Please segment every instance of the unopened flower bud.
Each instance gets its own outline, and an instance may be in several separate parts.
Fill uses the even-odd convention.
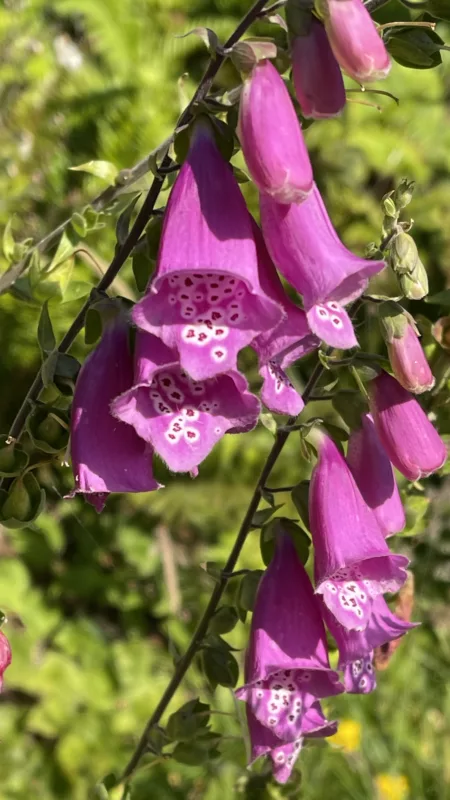
[[[390,363],[395,376],[400,384],[410,392],[418,394],[431,389],[434,385],[435,381],[420,343],[413,320],[405,313],[401,307],[394,303],[384,303],[379,308],[379,320],[382,333],[387,345]]]
[[[419,300],[426,296],[429,290],[427,273],[423,264],[419,259],[411,274],[406,274],[398,275],[399,284],[403,293],[407,299]]]
[[[397,212],[396,205],[394,201],[390,195],[384,197],[382,204],[384,211],[386,215],[393,218],[397,216]]]
[[[395,203],[398,209],[403,209],[411,202],[415,186],[415,181],[408,181],[407,179],[403,179],[397,188],[394,193],[394,197]]]
[[[390,259],[393,270],[398,274],[412,274],[419,259],[418,250],[413,238],[402,230],[393,240],[390,246]]]

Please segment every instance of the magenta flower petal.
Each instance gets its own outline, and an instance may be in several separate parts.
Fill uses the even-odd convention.
[[[77,380],[72,407],[71,428],[71,447],[72,465],[75,481],[75,488],[70,496],[80,493],[100,512],[104,506],[109,492],[145,492],[161,488],[152,475],[152,450],[131,428],[115,419],[110,412],[110,404],[116,395],[126,390],[132,385],[133,373],[133,363],[128,341],[128,325],[123,321],[118,319],[108,324],[99,343],[83,364]]]
[[[2,690],[3,684],[3,677],[5,671],[11,663],[12,658],[12,654],[10,645],[4,633],[0,630],[0,691]]]
[[[238,133],[247,166],[254,182],[262,192],[267,193],[280,203],[300,202],[310,193],[313,183],[312,169],[300,125],[288,91],[276,68],[267,60],[259,61],[244,82],[241,94],[238,127]]]
[[[238,373],[232,372],[204,381],[194,381],[180,367],[177,355],[153,335],[141,332],[136,337],[136,357],[135,385],[114,400],[111,408],[114,416],[132,426],[140,437],[151,445],[172,471],[179,472],[193,471],[206,457],[226,432],[243,432],[252,429],[257,423],[260,406],[257,398],[249,392],[246,380]]]
[[[340,241],[330,221],[318,189],[315,185],[311,194],[302,204],[284,205],[277,203],[269,196],[261,194],[260,199],[262,229],[267,247],[274,262],[284,276],[301,295],[307,312],[315,306],[320,307],[311,316],[310,323],[314,332],[319,331],[319,336],[327,336],[326,341],[333,345],[336,338],[344,336],[354,343],[354,337],[349,336],[349,321],[347,315],[342,313],[342,306],[357,298],[366,288],[370,277],[384,268],[384,262],[367,260],[354,255]],[[331,302],[331,309],[326,305]]]
[[[351,433],[348,444],[347,457],[347,462],[365,502],[374,513],[382,532],[387,536],[402,531],[406,523],[404,510],[391,463],[379,439],[370,414],[363,414],[361,418],[361,427]]]
[[[319,606],[307,574],[297,555],[290,538],[284,534],[277,538],[275,555],[262,579],[258,591],[252,621],[249,645],[246,658],[246,684],[235,693],[238,698],[246,701],[257,719],[283,741],[293,741],[301,736],[303,716],[316,699],[337,694],[342,691],[337,674],[330,669],[325,634]]]
[[[391,69],[391,62],[385,46],[369,13],[361,0],[322,0],[321,6],[324,16],[325,27],[331,47],[338,62],[348,75],[358,82],[362,83],[379,80],[385,78]]]
[[[208,126],[196,126],[188,156],[181,169],[171,193],[165,216],[156,275],[146,295],[133,309],[133,319],[140,328],[160,337],[167,346],[178,350],[181,366],[194,380],[203,380],[236,368],[237,353],[262,331],[272,328],[282,317],[283,311],[262,289],[259,282],[257,257],[251,218],[230,167],[221,157]]]
[[[330,301],[326,303],[313,306],[307,313],[307,321],[312,332],[321,340],[334,347],[341,349],[349,349],[358,346],[352,322],[346,311],[340,304],[335,301]]]
[[[260,334],[253,340],[252,345],[258,355],[260,367],[260,374],[263,379],[261,397],[265,405],[272,411],[293,416],[299,414],[304,405],[301,397],[288,378],[284,370],[307,353],[319,346],[319,341],[310,331],[305,313],[286,294],[265,246],[260,230],[255,223],[254,230],[257,247],[260,279],[264,291],[278,303],[285,315],[282,321],[269,330]]]
[[[310,523],[315,551],[315,572],[316,592],[322,595],[326,605],[342,625],[349,629],[363,630],[370,620],[374,598],[379,594],[398,591],[406,579],[406,568],[409,562],[405,556],[391,554],[375,516],[364,501],[345,459],[332,440],[323,434],[319,446],[318,461],[313,471],[310,487]]]
[[[399,337],[394,336],[387,346],[390,361],[395,377],[405,389],[416,394],[420,394],[433,388],[435,380],[428,363],[418,337],[412,326],[408,323],[405,328],[403,336]]]
[[[251,747],[250,765],[262,756],[269,755],[272,761],[273,775],[276,781],[282,784],[287,782],[301,750],[305,738],[317,738],[330,736],[335,734],[337,730],[337,723],[326,720],[321,709],[319,702],[315,702],[306,712],[302,720],[302,730],[299,738],[291,742],[281,742],[273,732],[260,723],[247,704],[247,716]]]
[[[332,51],[323,24],[311,14],[309,29],[306,35],[294,37],[291,45],[294,88],[304,117],[321,118],[333,117],[340,114],[345,106],[346,98],[344,83],[339,65]]]
[[[389,374],[383,372],[369,383],[370,407],[377,434],[392,464],[411,481],[415,481],[434,472],[442,467],[447,457],[447,448],[416,399],[410,394]]]
[[[337,644],[339,652],[339,669],[344,671],[344,680],[346,691],[352,693],[370,693],[376,686],[376,677],[373,665],[373,651],[377,648],[401,637],[411,629],[417,627],[417,623],[410,623],[402,620],[392,613],[383,597],[379,595],[373,600],[371,617],[367,626],[364,631],[350,630],[339,624],[323,604],[323,615],[326,623]]]

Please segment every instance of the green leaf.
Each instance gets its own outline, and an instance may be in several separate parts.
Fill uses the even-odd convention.
[[[56,341],[48,309],[48,301],[45,301],[42,307],[38,325],[38,342],[44,356],[45,355],[53,351],[56,346]]]
[[[0,438],[0,477],[14,477],[20,474],[27,466],[29,462],[29,455],[21,448],[20,444],[12,442],[8,443],[9,436],[3,435]]]
[[[416,69],[427,69],[436,67],[442,63],[440,52],[441,46],[445,44],[442,39],[433,31],[427,28],[406,28],[404,29],[395,29],[395,33],[389,33],[386,42],[388,50],[394,59],[400,64],[405,67]]]
[[[210,716],[209,713],[210,707],[197,698],[189,701],[169,717],[166,728],[167,736],[172,740],[177,740],[190,739],[196,736],[200,731],[208,726]]]
[[[450,0],[428,0],[427,11],[434,17],[450,22]]]
[[[41,375],[43,384],[46,389],[53,382],[59,354],[55,349],[52,353],[51,351],[48,356],[44,361],[41,368]]]
[[[309,531],[310,529],[309,514],[309,481],[302,481],[294,487],[291,494],[293,502],[298,513],[301,521],[305,529]]]
[[[96,308],[90,307],[87,313],[85,323],[85,343],[88,345],[95,344],[101,336],[102,332],[102,320],[101,315]]]
[[[135,206],[140,195],[136,194],[131,200],[119,216],[116,225],[116,236],[119,246],[123,245],[128,236],[131,219]]]
[[[237,604],[239,608],[245,611],[252,611],[254,604],[259,584],[263,574],[264,574],[263,570],[252,570],[243,576],[240,583],[237,596]]]
[[[46,273],[53,271],[57,267],[67,261],[73,253],[76,245],[71,240],[67,231],[64,231],[59,241],[57,249],[52,259],[50,266],[46,269]]]
[[[202,744],[196,741],[194,742],[179,742],[171,754],[174,759],[180,763],[193,766],[200,765],[204,765],[206,758],[211,756],[205,752],[205,748],[200,745]]]
[[[430,295],[425,298],[425,302],[431,304],[437,305],[439,306],[450,307],[450,289],[446,289],[432,295]]]
[[[256,511],[253,517],[252,522],[252,528],[259,528],[263,526],[271,517],[276,511],[283,507],[284,504],[280,504],[274,506]]]
[[[220,635],[226,634],[232,631],[238,622],[239,620],[238,614],[236,610],[233,606],[227,606],[223,605],[217,610],[213,616],[209,624],[209,632]]]
[[[2,242],[3,250],[6,259],[10,264],[14,259],[15,243],[12,231],[12,218],[10,218],[7,223],[4,230]]]
[[[88,231],[88,225],[86,220],[84,216],[78,212],[73,212],[71,219],[71,224],[75,232],[80,238],[84,238]]]
[[[264,427],[275,437],[277,430],[277,424],[274,418],[272,413],[268,412],[261,412],[259,416],[259,420]]]
[[[70,171],[80,171],[88,173],[105,181],[110,184],[114,183],[119,171],[115,165],[110,162],[101,160],[93,160],[74,167],[70,167]]]
[[[67,288],[64,292],[61,303],[65,303],[74,302],[79,300],[89,295],[92,290],[92,285],[85,281],[79,281],[75,280],[70,282]]]
[[[146,288],[154,268],[154,263],[145,251],[139,252],[134,251],[132,258],[132,269],[138,292],[144,292]]]
[[[236,685],[239,675],[239,666],[235,658],[232,653],[222,648],[206,647],[203,652],[202,657],[203,666],[206,677],[213,688],[219,685],[232,688]]]
[[[181,39],[186,38],[192,35],[198,36],[202,40],[210,54],[213,55],[220,49],[220,41],[214,31],[206,27],[197,27],[182,35],[175,37]]]
[[[426,528],[425,518],[427,514],[430,504],[430,498],[423,494],[407,495],[405,506],[406,520],[406,527],[399,535],[406,537],[415,536],[424,532]]]

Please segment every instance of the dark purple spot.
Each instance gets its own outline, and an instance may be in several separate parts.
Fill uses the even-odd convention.
[[[188,278],[185,279],[185,286],[189,287],[193,285],[193,283],[192,279],[188,277]]]

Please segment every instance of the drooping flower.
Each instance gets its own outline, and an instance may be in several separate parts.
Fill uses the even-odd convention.
[[[104,507],[108,494],[112,492],[146,492],[161,488],[152,475],[152,450],[130,427],[118,421],[110,412],[111,400],[131,386],[133,378],[133,361],[128,342],[128,326],[124,320],[117,318],[107,324],[99,343],[83,364],[76,383],[71,416],[71,447],[72,465],[75,481],[75,487],[69,498],[80,492],[100,512]]]
[[[140,328],[160,337],[168,347],[177,349],[181,366],[194,380],[203,380],[236,368],[237,353],[259,333],[272,327],[282,316],[282,311],[263,291],[259,282],[256,249],[252,231],[252,223],[243,198],[230,166],[223,160],[207,122],[199,121],[194,128],[189,152],[172,190],[165,215],[156,274],[143,299],[134,306],[133,319]]]
[[[138,332],[135,345],[135,374],[134,385],[114,400],[110,408],[115,417],[132,426],[141,439],[150,444],[173,472],[194,471],[226,432],[234,433],[250,431],[257,424],[260,407],[258,399],[248,391],[248,385],[244,377],[236,370],[205,381],[194,381],[180,366],[177,353],[152,334]]]
[[[237,130],[246,164],[253,180],[261,192],[267,193],[279,203],[301,202],[311,191],[313,184],[312,168],[300,125],[288,91],[276,68],[267,59],[258,62],[244,82],[240,99],[239,119]]]
[[[284,290],[267,250],[260,230],[255,223],[254,230],[257,247],[260,279],[264,291],[278,303],[285,315],[282,321],[266,332],[259,334],[251,344],[258,355],[260,376],[264,379],[260,397],[264,404],[273,412],[297,416],[304,407],[303,400],[285,373],[285,369],[306,354],[319,346],[320,342],[310,331],[305,314],[289,297]]]
[[[391,62],[385,46],[369,13],[361,0],[320,0],[319,9],[324,19],[325,27],[331,47],[338,62],[348,75],[359,83],[371,82],[385,78],[389,73],[391,66]]]
[[[315,701],[302,717],[301,726],[301,735],[292,742],[283,742],[269,729],[259,722],[247,704],[247,717],[251,748],[250,765],[262,756],[269,755],[271,759],[273,775],[276,781],[281,784],[286,783],[290,776],[296,761],[300,753],[305,738],[321,738],[334,735],[337,730],[337,723],[328,721],[324,716],[319,702]]]
[[[235,693],[238,698],[246,701],[257,720],[283,742],[293,743],[303,736],[303,717],[317,699],[337,694],[343,691],[336,672],[332,671],[329,664],[325,633],[318,602],[307,574],[296,553],[294,545],[287,534],[278,534],[274,556],[259,585],[252,620],[249,645],[246,656],[245,685]]]
[[[341,242],[330,221],[318,189],[314,184],[313,191],[303,203],[287,205],[277,203],[267,195],[261,194],[260,199],[262,229],[267,247],[275,264],[287,280],[302,296],[309,326],[313,333],[328,344],[340,348],[356,347],[357,342],[351,321],[343,306],[360,296],[367,286],[369,278],[383,269],[386,264],[382,261],[367,260],[354,255]]]
[[[373,653],[376,648],[398,639],[418,624],[402,620],[392,613],[382,595],[378,595],[373,601],[371,614],[367,626],[364,630],[349,630],[338,622],[323,602],[322,611],[325,622],[336,642],[339,652],[338,668],[344,672],[344,682],[346,691],[350,693],[366,694],[376,689],[376,676],[373,664]]]
[[[345,459],[333,441],[322,433],[318,445],[318,460],[313,472],[310,487],[310,524],[315,552],[314,564],[316,592],[322,595],[326,605],[340,623],[348,629],[364,630],[370,621],[374,600],[378,594],[398,591],[406,579],[406,568],[409,562],[405,556],[391,554],[375,516],[364,501]]]
[[[397,380],[405,389],[415,394],[420,394],[433,388],[435,381],[421,345],[413,321],[400,312],[393,317],[380,315],[380,321],[384,339],[385,339],[392,369]]]
[[[377,435],[371,415],[364,413],[361,417],[361,427],[351,432],[348,444],[347,461],[356,482],[366,504],[374,513],[382,532],[387,536],[402,531],[406,523],[404,510],[391,463]]]
[[[378,436],[392,464],[410,481],[415,481],[436,471],[442,467],[447,457],[447,448],[416,399],[408,392],[391,376],[387,372],[382,372],[368,384],[371,411]]]
[[[304,117],[323,118],[338,116],[342,111],[346,102],[345,89],[341,70],[332,50],[323,24],[313,15],[309,13],[304,34],[291,37],[291,47],[294,89]]]
[[[0,630],[0,691],[2,690],[3,684],[3,677],[5,671],[11,663],[12,657],[11,648],[7,638],[4,633]]]

